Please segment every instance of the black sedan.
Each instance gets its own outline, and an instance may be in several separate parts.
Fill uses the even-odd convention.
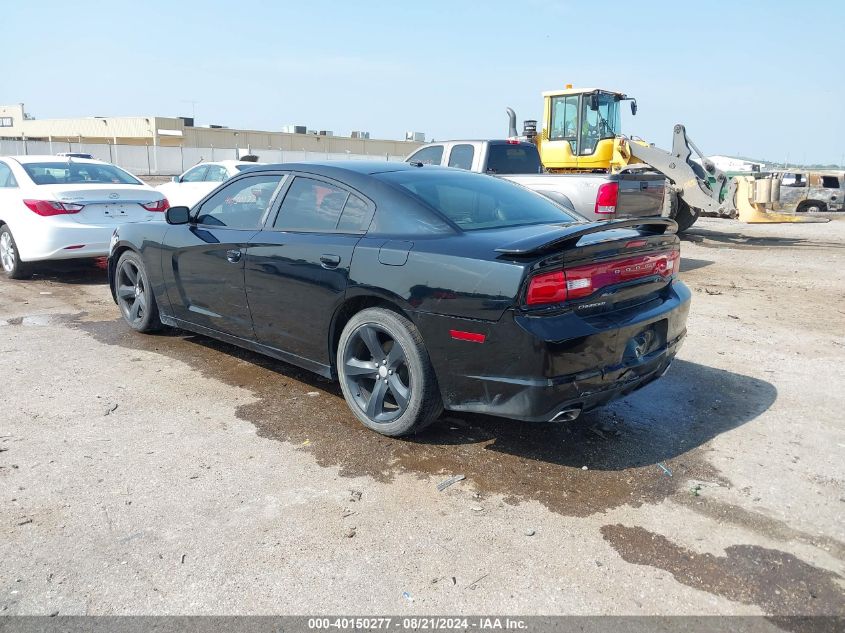
[[[193,208],[173,207],[166,212],[167,222],[124,225],[114,232],[109,261],[109,279],[113,296],[129,326],[143,333],[168,325],[214,337],[338,379],[351,410],[368,428],[393,436],[417,432],[432,422],[444,410],[477,412],[527,421],[566,421],[647,384],[665,372],[685,335],[690,292],[677,278],[680,251],[673,221],[660,218],[589,223],[540,195],[492,176],[439,167],[377,162],[269,165],[252,168],[224,183]]]

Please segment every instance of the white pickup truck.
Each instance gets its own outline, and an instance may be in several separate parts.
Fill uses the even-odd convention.
[[[510,139],[496,140],[456,140],[430,143],[421,147],[407,157],[405,162],[439,165],[465,169],[476,172],[492,174],[515,182],[542,194],[590,219],[610,219],[665,216],[670,215],[666,192],[666,180],[662,175],[634,170],[617,174],[544,174],[536,146],[532,143]]]

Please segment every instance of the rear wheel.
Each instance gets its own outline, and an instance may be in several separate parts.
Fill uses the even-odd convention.
[[[799,204],[796,209],[796,212],[801,213],[814,213],[823,212],[827,210],[827,206],[824,202],[816,201],[808,200],[810,201],[804,201]]]
[[[11,279],[24,279],[29,278],[32,274],[32,268],[21,261],[16,243],[13,236],[7,225],[2,225],[0,228],[0,264],[5,275]]]
[[[419,432],[433,422],[442,412],[442,402],[433,368],[419,332],[409,320],[393,311],[381,308],[371,308],[355,314],[345,326],[340,338],[337,354],[337,366],[342,391],[351,410],[362,423],[371,429],[388,436],[400,436]]]
[[[700,210],[693,208],[681,198],[678,198],[677,203],[677,210],[673,219],[678,223],[678,233],[682,232],[688,229],[695,223],[699,216]]]
[[[127,250],[119,259],[115,269],[115,292],[122,316],[129,326],[135,330],[143,333],[155,331],[162,327],[156,302],[143,261],[137,253]]]

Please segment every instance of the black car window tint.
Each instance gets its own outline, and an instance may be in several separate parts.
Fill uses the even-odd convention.
[[[441,213],[464,230],[472,230],[542,223],[570,223],[576,221],[575,217],[567,213],[558,205],[538,194],[513,183],[492,176],[477,174],[461,170],[429,170],[421,169],[391,172],[375,175],[379,179],[401,187]]]
[[[257,175],[240,179],[222,188],[202,205],[196,219],[197,224],[238,229],[252,229],[260,226],[263,215],[267,210],[282,179],[283,175]]]
[[[337,230],[344,232],[365,232],[370,219],[370,213],[367,203],[359,197],[354,195],[350,195],[347,201],[337,225]]]
[[[274,228],[287,231],[306,231],[315,232],[336,230],[349,193],[328,183],[304,177],[296,177],[285,196],[278,215],[274,223]]]

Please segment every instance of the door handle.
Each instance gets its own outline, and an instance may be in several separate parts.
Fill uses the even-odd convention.
[[[334,268],[339,265],[341,260],[340,256],[332,254],[324,254],[320,256],[321,265],[325,268]]]
[[[242,251],[238,250],[226,250],[226,256],[227,260],[231,263],[238,263],[242,256]]]

